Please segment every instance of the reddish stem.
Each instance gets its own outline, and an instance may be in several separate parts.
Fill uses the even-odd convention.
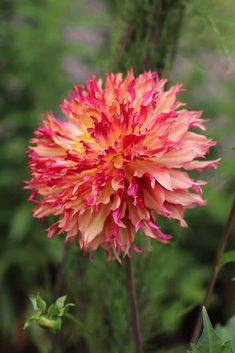
[[[136,296],[136,292],[134,282],[132,264],[130,257],[126,257],[127,282],[129,295],[129,296],[131,315],[131,320],[133,335],[136,347],[136,353],[143,353],[143,351],[141,335],[140,325],[138,315],[137,301]]]

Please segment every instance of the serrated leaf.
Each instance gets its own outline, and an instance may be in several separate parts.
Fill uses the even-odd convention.
[[[59,307],[55,304],[52,304],[48,309],[47,314],[52,317],[55,316],[59,316],[60,312],[60,311]]]
[[[223,265],[230,263],[235,262],[235,250],[234,250],[227,252],[222,255],[220,262],[221,266],[225,266]]]
[[[203,308],[203,326],[204,328],[201,336],[199,340],[196,345],[193,345],[191,353],[234,353],[230,342],[224,342],[216,332],[213,328],[205,308]]]
[[[62,296],[57,299],[56,302],[55,302],[58,307],[59,309],[60,307],[60,309],[64,307],[64,304],[67,298],[67,295],[63,296]]]

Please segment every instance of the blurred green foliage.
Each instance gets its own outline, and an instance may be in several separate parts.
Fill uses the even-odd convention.
[[[235,337],[234,333],[235,329],[235,316],[232,316],[225,325],[220,325],[219,323],[216,327],[216,331],[220,336],[224,338],[225,341],[230,340],[231,342],[232,347],[235,352]]]
[[[22,316],[25,309],[26,291],[43,278],[49,281],[48,266],[57,263],[60,257],[61,245],[47,246],[46,239],[41,236],[45,227],[38,224],[31,219],[31,205],[26,203],[27,193],[23,190],[24,180],[28,178],[26,153],[28,140],[39,120],[41,112],[52,108],[60,95],[64,94],[68,85],[65,76],[61,71],[61,56],[64,48],[61,39],[62,16],[65,6],[64,1],[39,1],[35,3],[28,1],[2,1],[1,5],[0,20],[0,31],[1,35],[0,48],[1,53],[0,66],[1,77],[0,88],[1,92],[0,107],[1,120],[0,137],[1,141],[0,154],[0,181],[1,197],[0,201],[1,209],[0,217],[1,235],[0,281],[1,333],[5,338],[21,337]],[[6,343],[0,350],[8,352],[14,349]]]
[[[102,76],[107,69],[133,67],[140,71],[143,60],[143,50],[149,18],[144,17],[155,1],[125,0],[124,5],[117,1],[103,1],[39,0],[35,2],[28,0],[2,0],[0,15],[0,53],[1,92],[0,103],[1,120],[0,131],[0,169],[1,209],[0,217],[1,235],[0,279],[1,337],[0,350],[4,352],[47,353],[53,338],[35,327],[27,335],[23,330],[23,324],[31,309],[27,299],[28,293],[39,292],[51,302],[53,298],[53,288],[63,254],[64,244],[61,236],[48,241],[46,231],[48,224],[33,219],[31,215],[31,205],[26,201],[28,193],[23,190],[23,180],[28,178],[26,153],[28,141],[39,122],[41,113],[52,110],[58,113],[58,104],[71,88],[71,81],[75,83],[76,70],[65,60],[69,56],[78,61],[82,72],[99,72]],[[181,99],[188,102],[191,109],[204,109],[204,117],[211,119],[208,127],[210,136],[217,139],[219,143],[210,157],[223,156],[218,170],[206,173],[209,183],[204,189],[209,203],[207,207],[192,210],[185,215],[190,228],[182,230],[177,225],[159,220],[165,230],[175,235],[173,243],[167,246],[156,243],[149,244],[144,243],[142,234],[138,234],[139,241],[145,250],[143,255],[133,255],[141,322],[144,338],[145,352],[175,353],[184,351],[191,333],[196,315],[196,307],[200,305],[209,276],[218,239],[222,231],[228,213],[235,182],[234,153],[231,148],[234,143],[235,122],[234,117],[235,74],[231,60],[234,55],[235,7],[233,0],[219,1],[195,0],[187,3],[179,38],[177,56],[171,76],[172,82],[183,81],[186,90]],[[124,264],[107,263],[104,255],[98,250],[91,263],[75,245],[71,243],[65,256],[63,280],[59,294],[68,294],[69,301],[75,302],[77,314],[103,342],[109,352],[133,352]],[[224,321],[235,311],[235,290],[233,281],[234,266],[229,264],[221,273],[211,305],[215,321]],[[94,342],[87,339],[67,322],[61,336],[56,336],[56,346],[53,353],[72,352],[97,352]],[[139,27],[124,54],[120,52],[119,46],[129,28],[128,22]],[[82,33],[101,31],[103,40],[98,48],[94,41],[80,38]],[[72,34],[76,32],[76,27],[83,30],[72,42],[64,33],[69,29]],[[234,239],[230,238],[229,249],[234,249]],[[130,11],[134,11],[130,19],[126,16]],[[150,56],[153,64],[154,58],[151,50]]]
[[[117,15],[114,23],[115,29],[112,33],[108,59],[110,64],[111,70],[119,70],[124,72],[133,67],[136,74],[146,70],[157,70],[160,74],[164,73],[168,75],[174,60],[182,22],[183,20],[186,3],[186,0],[167,0],[163,1],[149,0],[123,0],[122,2],[115,0],[106,0]]]

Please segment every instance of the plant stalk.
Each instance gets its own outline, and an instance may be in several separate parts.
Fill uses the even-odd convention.
[[[136,353],[143,353],[143,349],[142,342],[140,326],[138,314],[137,300],[136,295],[135,285],[134,284],[133,271],[131,259],[128,257],[126,257],[126,262],[127,280],[127,284],[129,297],[131,316],[131,324],[132,326],[133,336],[135,343],[136,349]]]
[[[234,197],[231,207],[224,230],[220,239],[218,246],[214,265],[209,284],[203,302],[203,306],[207,307],[208,304],[211,296],[213,292],[216,281],[221,267],[220,263],[221,257],[223,254],[225,250],[227,243],[229,235],[235,215],[235,199]],[[201,310],[198,315],[197,319],[191,339],[191,343],[196,343],[200,335],[202,328],[202,315]]]

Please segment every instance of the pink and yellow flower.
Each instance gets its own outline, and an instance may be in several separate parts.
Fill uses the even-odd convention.
[[[140,229],[149,237],[167,243],[172,237],[163,233],[155,221],[156,214],[177,221],[183,227],[187,226],[183,216],[186,209],[206,204],[201,195],[201,186],[206,182],[193,180],[186,171],[195,170],[201,171],[218,166],[218,160],[209,161],[201,160],[216,142],[195,132],[195,129],[205,130],[204,122],[201,118],[201,112],[191,111],[184,109],[185,103],[176,100],[176,95],[181,92],[181,84],[176,84],[168,90],[164,89],[166,82],[165,78],[160,80],[156,72],[147,72],[135,77],[131,70],[123,81],[122,73],[114,74],[107,74],[104,85],[94,77],[86,82],[86,87],[78,85],[74,87],[71,98],[63,101],[61,107],[63,118],[59,120],[51,113],[47,114],[36,132],[29,149],[30,160],[29,164],[33,179],[27,183],[27,188],[33,189],[30,199],[37,203],[33,215],[38,218],[57,215],[57,220],[49,229],[49,239],[55,234],[66,233],[66,241],[76,240],[83,249],[93,251],[99,247],[103,248],[109,256],[118,258],[120,253],[129,254],[131,249],[137,250],[135,243],[136,232]]]

